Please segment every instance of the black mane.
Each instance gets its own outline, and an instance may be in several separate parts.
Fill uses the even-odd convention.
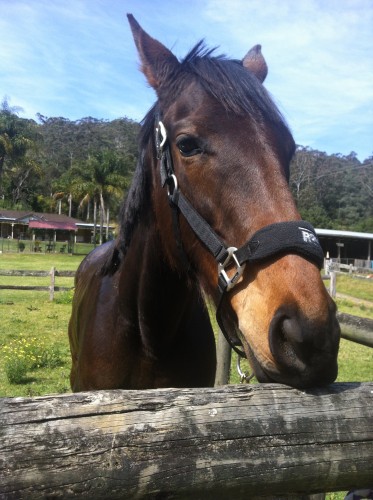
[[[220,102],[226,111],[238,115],[245,115],[250,114],[254,120],[263,120],[285,125],[283,117],[266,90],[253,73],[244,68],[241,61],[229,59],[225,55],[213,56],[214,49],[207,49],[204,42],[200,41],[187,55],[181,63],[181,72],[187,72],[195,76],[207,92]]]
[[[170,94],[177,95],[185,85],[185,73],[191,75],[199,81],[206,91],[216,99],[224,108],[227,112],[242,116],[249,114],[255,122],[264,123],[271,122],[288,134],[288,129],[280,112],[265,89],[254,74],[244,68],[241,61],[228,59],[224,55],[212,56],[215,49],[207,49],[204,42],[200,41],[187,55],[180,63],[179,72],[173,75],[173,79],[170,83]],[[121,251],[125,254],[130,244],[133,232],[136,227],[140,217],[150,200],[150,188],[148,174],[144,160],[145,156],[144,151],[151,145],[154,154],[154,134],[155,118],[159,111],[157,101],[147,114],[141,124],[142,128],[139,138],[139,159],[133,180],[120,214],[121,224],[119,243]]]

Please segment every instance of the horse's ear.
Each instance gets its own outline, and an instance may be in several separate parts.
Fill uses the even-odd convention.
[[[127,14],[134,39],[142,64],[141,69],[151,86],[157,91],[167,79],[168,75],[176,69],[180,64],[175,56],[164,46],[159,42],[148,35],[141,27],[132,14]]]
[[[261,45],[256,45],[251,48],[245,56],[242,61],[243,66],[247,69],[251,71],[259,80],[262,84],[265,79],[268,73],[268,68],[265,60],[261,52]]]

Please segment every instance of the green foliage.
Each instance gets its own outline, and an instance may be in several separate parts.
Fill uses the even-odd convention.
[[[117,216],[121,200],[131,180],[137,159],[137,135],[139,131],[139,124],[126,118],[120,118],[108,121],[88,117],[73,121],[60,117],[48,117],[38,114],[39,123],[18,117],[19,108],[10,107],[5,98],[0,109],[0,197],[0,204],[5,208],[31,209],[37,211],[54,212],[58,202],[64,213],[93,222],[94,206],[104,219],[107,208],[113,221]],[[290,186],[302,217],[319,227],[373,232],[373,156],[362,162],[358,160],[355,153],[345,156],[338,154],[331,155],[306,147],[298,146],[291,167]]]
[[[299,146],[293,159],[291,167],[290,185],[299,210],[303,218],[310,221],[315,227],[319,227],[361,231],[373,231],[373,157],[369,158],[362,163],[357,158],[354,153],[344,156],[338,154],[330,156],[316,150]]]
[[[38,114],[39,123],[18,117],[19,108],[11,107],[4,98],[0,112],[0,193],[4,198],[0,201],[3,208],[14,209],[29,209],[48,212],[56,211],[57,203],[61,204],[62,212],[77,217],[83,217],[93,223],[93,203],[98,204],[104,212],[109,208],[112,219],[116,219],[123,193],[128,186],[137,161],[137,136],[139,129],[138,124],[126,118],[120,118],[109,122],[89,117],[74,121],[63,118],[49,118]],[[81,203],[86,194],[85,203]]]
[[[42,174],[42,170],[37,155],[38,144],[40,139],[38,132],[36,123],[32,120],[28,120],[19,118],[17,113],[21,110],[20,108],[10,107],[5,97],[0,108],[0,195],[6,197],[8,201],[13,207],[17,206],[22,207],[29,202],[29,190],[33,188]]]

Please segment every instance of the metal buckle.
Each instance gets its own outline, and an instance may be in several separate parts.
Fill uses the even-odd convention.
[[[240,365],[241,357],[240,355],[237,355],[237,360],[236,365],[237,371],[240,377],[240,383],[249,383],[251,379],[253,379],[255,375],[254,374],[254,373],[247,374],[246,372],[243,372]]]
[[[155,141],[156,145],[157,153],[157,157],[158,161],[161,158],[163,147],[166,142],[167,138],[167,133],[164,125],[163,122],[159,121],[155,131],[156,133]]]
[[[226,259],[223,263],[218,263],[218,275],[223,277],[226,283],[226,290],[229,291],[235,286],[242,275],[247,264],[240,265],[235,254],[238,248],[234,247],[230,247],[227,249],[228,255]],[[235,272],[231,279],[226,272],[226,268],[233,264],[235,267]]]

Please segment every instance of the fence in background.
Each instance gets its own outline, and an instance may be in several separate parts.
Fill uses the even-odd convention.
[[[24,276],[33,277],[50,277],[50,283],[48,286],[30,285],[0,285],[0,289],[6,290],[19,290],[42,291],[49,291],[50,295],[50,300],[53,301],[54,299],[54,293],[58,291],[67,291],[73,289],[73,287],[60,286],[56,286],[56,277],[69,277],[73,278],[75,275],[75,271],[59,271],[53,266],[50,271],[37,271],[15,270],[0,270],[0,276],[15,276],[20,277]]]
[[[95,244],[85,243],[73,243],[65,241],[41,240],[20,240],[16,239],[0,238],[0,253],[40,254],[39,255],[54,253],[61,254],[71,254],[86,255],[95,248]]]

